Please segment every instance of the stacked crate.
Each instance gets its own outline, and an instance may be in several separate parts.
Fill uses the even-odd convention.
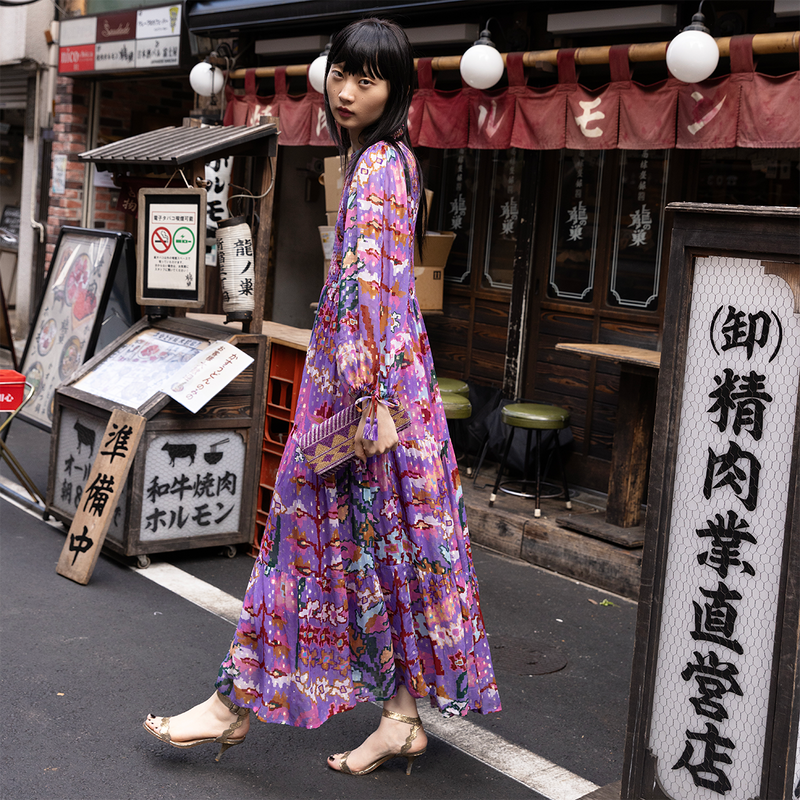
[[[296,343],[287,343],[270,339],[265,421],[261,466],[257,493],[256,522],[251,553],[255,557],[258,553],[266,522],[277,472],[294,418],[306,352]]]

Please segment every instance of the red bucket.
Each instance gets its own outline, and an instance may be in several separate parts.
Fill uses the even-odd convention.
[[[0,369],[0,411],[14,411],[22,404],[25,386],[25,377],[20,373],[13,370]]]

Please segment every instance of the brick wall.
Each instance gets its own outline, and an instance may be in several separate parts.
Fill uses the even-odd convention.
[[[181,125],[183,118],[189,116],[194,100],[187,76],[185,80],[179,78],[143,79],[139,77],[124,80],[104,81],[100,91],[98,146],[162,127]],[[85,166],[76,156],[88,149],[89,107],[92,85],[90,81],[58,76],[53,122],[53,155],[67,154],[65,194],[53,194],[51,182],[47,226],[47,252],[45,264],[48,269],[60,229],[64,225],[80,226]],[[126,219],[125,211],[117,210],[119,189],[95,186],[94,216],[96,228],[115,230],[131,229],[131,220]]]

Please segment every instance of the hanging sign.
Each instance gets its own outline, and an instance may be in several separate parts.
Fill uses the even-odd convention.
[[[205,300],[205,242],[207,206],[205,189],[164,189],[144,188],[139,190],[139,203],[137,261],[137,302],[146,306],[160,305],[189,308],[203,307]]]

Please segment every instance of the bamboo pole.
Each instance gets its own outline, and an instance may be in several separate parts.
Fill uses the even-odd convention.
[[[799,52],[800,48],[800,31],[753,35],[752,45],[754,54],[759,55]],[[668,41],[657,43],[635,44],[628,45],[628,57],[630,62],[649,62],[665,60]],[[576,48],[574,56],[577,65],[596,65],[608,63],[610,46]],[[524,52],[523,59],[524,66],[532,67],[539,63],[557,64],[558,49]],[[438,71],[459,70],[461,56],[433,57],[431,65],[433,70]],[[286,66],[286,75],[291,76],[299,76],[306,75],[309,64],[299,64]],[[731,36],[716,39],[721,58],[729,56]],[[257,67],[254,72],[257,78],[271,77],[275,75],[276,67]],[[244,79],[247,69],[236,69],[229,74],[229,79]],[[508,54],[502,54],[504,61]]]

